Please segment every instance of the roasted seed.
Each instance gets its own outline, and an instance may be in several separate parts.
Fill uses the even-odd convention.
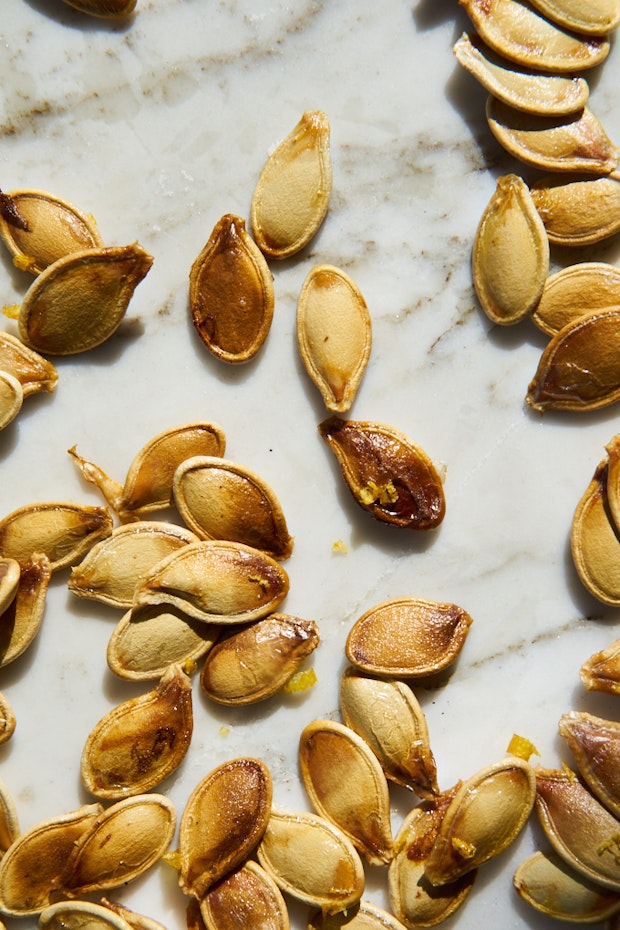
[[[620,532],[620,434],[616,434],[606,446],[607,458],[607,472],[605,490],[605,499],[608,507],[609,517],[616,534]]]
[[[590,178],[581,176],[566,178],[556,173],[541,179],[530,186],[534,204],[544,223],[549,240],[554,244],[579,247],[594,244],[613,235],[620,230],[620,181],[615,177]]]
[[[52,572],[49,560],[46,555],[35,553],[30,560],[22,565],[17,591],[15,596],[0,617],[0,667],[4,667],[23,654],[37,636],[43,620],[47,592]]]
[[[86,901],[60,901],[47,907],[39,916],[38,930],[130,930],[129,924],[118,914],[104,906]]]
[[[11,423],[19,413],[22,407],[23,401],[23,390],[19,381],[10,373],[0,370],[0,430],[3,429]]]
[[[16,718],[11,705],[4,694],[0,693],[0,745],[8,741],[12,736],[16,727]]]
[[[16,337],[6,332],[0,332],[0,370],[11,375],[21,383],[23,397],[42,391],[53,392],[57,386],[58,376],[56,368],[46,359],[24,344]]]
[[[64,0],[68,5],[84,13],[98,17],[108,18],[113,17],[123,17],[133,12],[136,6],[137,0]]]
[[[562,715],[559,724],[559,733],[566,742],[574,756],[580,775],[595,795],[616,817],[620,817],[620,724],[614,721],[606,720],[584,712],[571,711]]]
[[[257,863],[249,859],[244,865],[232,871],[212,887],[200,900],[200,910],[206,930],[289,930],[290,925],[286,903],[279,888],[268,873]]]
[[[605,459],[598,466],[592,479],[577,506],[572,520],[570,540],[573,561],[580,579],[589,592],[601,602],[615,606],[620,606],[620,542],[610,516],[606,498],[608,463]]]
[[[0,614],[1,616],[13,601],[17,593],[19,585],[21,570],[19,562],[11,558],[0,558]]]
[[[357,904],[343,912],[332,914],[326,914],[321,911],[312,914],[308,925],[308,930],[403,930],[403,925],[389,912],[366,900],[362,900]]]
[[[102,905],[118,914],[133,930],[167,930],[164,926],[151,918],[135,912],[127,907],[105,897],[101,897],[100,902]]]
[[[76,562],[97,542],[112,531],[112,518],[106,509],[69,502],[45,502],[26,505],[15,510],[0,520],[0,555],[17,560],[22,567],[29,562],[34,553],[41,553],[49,558],[51,570],[56,571]]]
[[[620,893],[607,890],[582,877],[565,863],[558,855],[552,852],[544,853],[539,851],[532,854],[517,867],[513,879],[514,886],[521,898],[538,911],[558,920],[587,924],[602,922],[620,911]]]
[[[615,29],[620,21],[620,5],[617,0],[595,0],[586,6],[574,0],[532,0],[532,6],[549,19],[565,28],[582,34],[605,35]]]
[[[551,337],[566,325],[585,313],[611,306],[620,306],[620,268],[612,264],[604,262],[583,262],[567,266],[551,275],[546,280],[540,301],[532,313],[532,319],[541,330]]]
[[[12,798],[6,785],[0,779],[0,858],[19,836],[20,832],[17,812]]]
[[[615,695],[620,693],[620,638],[605,649],[594,653],[587,661],[582,664],[580,671],[580,676],[582,683],[587,690],[599,691]]]

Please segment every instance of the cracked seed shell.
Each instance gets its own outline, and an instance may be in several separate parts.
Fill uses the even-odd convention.
[[[269,874],[255,861],[249,860],[213,885],[200,900],[200,911],[206,930],[289,930],[290,924],[286,902],[280,890]]]
[[[579,0],[531,0],[533,7],[538,10],[541,14],[564,28],[583,34],[604,36],[615,29],[620,22],[620,3],[616,0],[592,0],[587,4],[580,3]]]
[[[16,595],[0,617],[0,667],[5,667],[24,653],[37,636],[43,620],[47,592],[52,572],[50,561],[44,554],[35,553],[30,560],[22,565]]]
[[[546,335],[553,336],[566,325],[587,312],[613,306],[620,306],[620,268],[608,262],[582,262],[569,265],[550,275],[546,280],[540,300],[532,313],[532,320]]]
[[[69,502],[43,502],[26,505],[16,509],[0,520],[0,553],[3,557],[14,558],[22,567],[29,562],[35,552],[48,556],[53,573],[80,560],[92,546],[112,531],[112,518],[105,508]]]
[[[606,496],[608,469],[608,463],[606,459],[599,464],[591,481],[576,507],[571,526],[570,542],[573,561],[579,578],[588,591],[601,602],[614,606],[620,606],[620,541],[610,517]]]
[[[614,695],[620,694],[620,639],[613,642],[609,647],[595,653],[584,662],[580,669],[580,679],[585,689],[603,692]]]
[[[546,852],[536,851],[518,865],[513,877],[513,884],[520,897],[536,910],[553,918],[573,923],[589,924],[603,922],[620,911],[620,894],[601,887],[580,876],[552,851]]]
[[[55,367],[45,358],[27,346],[18,338],[7,332],[0,332],[0,370],[11,375],[19,381],[24,397],[42,391],[51,393],[55,391],[58,379],[58,373]]]
[[[537,180],[530,188],[533,202],[543,221],[549,239],[552,244],[580,247],[597,243],[620,231],[620,180],[614,176],[596,178],[580,175],[567,178],[560,174],[555,173]]]
[[[604,719],[585,712],[572,711],[562,715],[559,724],[559,733],[570,749],[575,759],[579,773],[590,789],[612,814],[620,819],[620,723]]]

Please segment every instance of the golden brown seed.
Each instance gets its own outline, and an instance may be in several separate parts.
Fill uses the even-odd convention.
[[[472,266],[474,286],[482,308],[493,322],[502,325],[510,325],[518,322],[530,313],[540,298],[549,269],[549,243],[543,224],[535,208],[527,186],[518,175],[510,174],[498,178],[496,188],[482,215],[476,232],[472,253]]]
[[[234,870],[213,886],[200,900],[200,910],[206,930],[288,930],[290,925],[286,903],[277,885],[264,869],[251,859],[242,866]]]
[[[616,817],[620,817],[620,724],[614,721],[606,720],[584,712],[571,711],[562,715],[559,724],[559,733],[566,742],[575,757],[580,775],[595,795]]]
[[[22,565],[17,592],[13,600],[0,617],[0,667],[4,667],[23,654],[38,634],[43,619],[47,592],[52,572],[50,561],[45,555],[36,552],[30,560]]]
[[[456,659],[466,639],[473,618],[458,605],[411,597],[404,597],[383,602],[364,613],[354,624],[348,634],[345,649],[348,660],[357,668],[368,673],[388,677],[403,678],[428,676],[444,669]]]
[[[189,299],[193,324],[202,341],[215,356],[229,363],[243,363],[252,358],[265,342],[272,322],[274,306],[273,278],[263,254],[246,231],[244,219],[228,213],[221,218],[215,226],[208,241],[191,267]]]
[[[541,179],[531,186],[532,198],[545,226],[549,240],[554,244],[580,247],[596,243],[613,235],[620,230],[620,181],[614,176],[595,178],[580,176],[567,178],[556,173]]]
[[[605,497],[610,520],[616,533],[620,533],[620,434],[616,434],[605,447],[607,454],[607,471],[605,491],[606,495]]]
[[[136,6],[137,0],[64,0],[65,3],[81,12],[98,17],[108,18],[113,17],[121,17],[126,16],[133,12]]]
[[[0,780],[0,858],[17,838],[19,837],[20,833],[18,817],[14,802],[5,783]]]
[[[337,458],[344,479],[357,504],[378,520],[399,527],[423,530],[437,527],[442,521],[445,514],[445,499],[441,479],[432,461],[420,447],[412,443],[402,432],[383,424],[342,419],[334,415],[318,425],[319,432]]]
[[[0,370],[0,430],[3,429],[13,421],[20,411],[23,403],[23,390],[19,381],[10,373]]]
[[[620,268],[612,264],[604,262],[583,262],[569,265],[549,276],[545,283],[540,301],[533,311],[532,319],[539,328],[550,336],[554,335],[564,326],[586,312],[612,306],[620,306]]]
[[[296,671],[300,664],[319,644],[319,632],[316,623],[281,613],[275,613],[250,625],[222,637],[209,653],[203,665],[200,676],[201,688],[209,698],[225,705],[243,705],[257,702],[273,696]]]
[[[589,592],[601,602],[615,606],[620,605],[620,541],[612,523],[606,499],[606,493],[608,466],[606,460],[599,464],[592,479],[577,506],[572,520],[570,541],[573,561],[580,579]]]
[[[179,834],[179,850],[181,862],[179,884],[184,893],[201,899],[213,885],[246,859],[262,838],[270,816],[272,797],[272,783],[269,771],[262,761],[252,758],[235,758],[213,769],[195,788],[188,800],[181,819]]]
[[[332,174],[330,151],[330,129],[327,117],[321,110],[305,112],[295,127],[270,155],[261,172],[251,200],[250,220],[253,236],[259,248],[268,258],[283,259],[300,251],[317,232],[326,215],[331,194]]]
[[[532,5],[546,17],[565,28],[579,33],[597,35],[604,35],[617,27],[620,21],[620,3],[616,0],[596,0],[585,5],[576,0],[533,0]]]
[[[513,883],[520,897],[538,911],[558,920],[562,920],[572,923],[592,924],[604,921],[620,910],[620,893],[607,890],[585,879],[572,869],[558,856],[552,852],[544,853],[539,851],[532,854],[519,865],[514,874]]]
[[[151,918],[135,912],[117,902],[110,900],[104,896],[99,900],[103,906],[113,911],[121,917],[134,930],[167,930],[164,926]]]
[[[15,510],[0,521],[0,552],[3,556],[17,560],[22,567],[29,562],[34,553],[40,553],[49,557],[51,570],[55,571],[77,562],[95,543],[109,534],[112,529],[112,518],[106,509],[69,502],[46,502],[26,505]]]
[[[264,551],[273,558],[282,560],[291,556],[293,544],[282,508],[274,492],[261,477],[243,466],[220,457],[196,456],[182,462],[174,474],[173,495],[175,504],[187,526],[201,539],[218,539],[242,543]]]
[[[1,616],[13,601],[17,593],[20,579],[21,571],[20,564],[15,559],[9,558],[0,558],[0,614]]]
[[[587,312],[562,328],[549,342],[541,354],[537,370],[529,386],[526,401],[534,409],[541,413],[548,409],[578,411],[593,411],[607,406],[620,399],[620,305]]]
[[[298,298],[296,324],[298,348],[308,374],[319,390],[328,410],[345,413],[352,404],[369,359],[372,340],[372,324],[366,303],[358,287],[344,271],[331,265],[322,264],[313,267],[306,276]]]
[[[122,916],[102,905],[84,901],[60,901],[47,907],[39,916],[38,930],[130,930],[130,926]]]
[[[580,671],[580,676],[582,683],[587,690],[599,691],[615,695],[620,693],[620,639],[615,641],[607,648],[593,654],[587,661],[582,664]]]
[[[16,718],[11,705],[4,694],[0,693],[0,745],[8,741],[12,736],[16,727]]]
[[[362,900],[353,907],[335,914],[325,914],[321,911],[316,912],[312,915],[308,924],[308,930],[403,930],[403,925],[389,912],[368,901]]]
[[[24,397],[41,391],[54,392],[59,377],[56,368],[46,359],[25,345],[17,338],[6,332],[0,332],[0,370],[10,374],[20,382]]]
[[[90,733],[83,748],[80,770],[83,784],[90,793],[101,799],[120,799],[129,795],[143,793],[158,785],[179,767],[187,752],[192,735],[193,725],[191,681],[179,666],[171,665],[154,690],[116,706],[99,721]]]

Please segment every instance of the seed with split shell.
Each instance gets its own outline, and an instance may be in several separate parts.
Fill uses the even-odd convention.
[[[576,923],[588,924],[602,922],[620,911],[620,894],[601,887],[580,876],[553,852],[544,853],[539,851],[532,854],[517,867],[513,879],[514,886],[521,898],[538,911],[556,919]]]
[[[549,19],[568,29],[584,34],[603,35],[615,29],[620,22],[620,3],[616,0],[596,0],[585,5],[577,0],[532,0],[532,5]]]
[[[605,649],[595,653],[581,665],[580,676],[583,686],[588,690],[599,691],[615,695],[620,694],[620,638]]]
[[[445,668],[455,660],[465,642],[472,620],[471,616],[458,605],[414,597],[404,597],[386,601],[368,610],[354,623],[347,637],[345,651],[349,662],[362,671],[381,676],[399,678],[416,678],[433,674]]]
[[[23,390],[19,381],[10,373],[0,370],[0,429],[3,429],[11,423],[21,410],[23,402]]]
[[[0,857],[20,835],[18,817],[14,802],[5,783],[0,780]]]
[[[84,13],[98,17],[106,18],[121,17],[125,16],[133,12],[136,6],[137,0],[63,0],[68,5]]]
[[[15,510],[0,521],[0,552],[2,556],[15,559],[23,566],[28,563],[35,552],[49,557],[51,570],[56,571],[76,562],[97,542],[112,531],[112,518],[106,509],[69,502],[44,502],[26,505]]]
[[[132,794],[144,793],[159,784],[179,767],[189,748],[193,726],[191,681],[179,666],[172,665],[163,675],[158,685],[153,691],[128,700],[109,711],[92,729],[83,748],[80,771],[83,784],[90,793],[101,799],[119,799]]]
[[[326,215],[331,194],[332,174],[330,151],[330,130],[328,118],[322,111],[306,111],[294,128],[269,156],[259,176],[251,201],[250,220],[253,236],[259,248],[268,258],[283,259],[300,251],[317,232]]]
[[[527,186],[518,175],[510,174],[498,178],[496,188],[482,215],[475,235],[472,253],[472,267],[475,290],[483,310],[493,322],[502,325],[510,325],[518,322],[530,313],[540,298],[549,269],[549,242],[543,224],[535,208]]]
[[[288,930],[290,925],[286,903],[279,888],[268,873],[257,863],[249,859],[244,865],[231,872],[207,891],[200,901],[200,912],[207,930],[269,930]]]
[[[246,230],[244,219],[228,213],[221,218],[215,226],[207,243],[191,267],[189,301],[193,324],[204,344],[217,357],[229,363],[243,363],[252,358],[264,343],[271,325],[274,307],[273,277],[262,253]]]
[[[357,504],[378,520],[398,527],[422,530],[436,528],[442,521],[445,514],[445,500],[441,478],[429,456],[400,431],[380,423],[347,420],[332,416],[318,425],[319,432],[337,458],[344,479]]]
[[[487,122],[494,136],[509,153],[525,163],[544,170],[553,171],[579,172],[586,174],[605,175],[617,168],[620,152],[612,143],[598,120],[586,106],[577,113],[559,117],[539,116],[524,113],[489,95],[486,106]]]
[[[19,381],[24,397],[41,391],[52,392],[56,389],[58,378],[58,373],[55,367],[45,358],[24,344],[16,337],[6,332],[0,332],[0,370],[11,375]]]
[[[293,543],[282,508],[274,492],[264,480],[249,469],[220,457],[197,456],[184,460],[176,470],[173,483],[174,501],[185,523],[200,539],[218,539],[242,543],[263,551],[276,559],[286,559],[292,554]]]
[[[464,32],[452,49],[459,63],[477,79],[479,83],[495,97],[516,109],[540,115],[558,115],[576,112],[584,106],[589,95],[588,85],[583,78],[541,74],[522,69],[493,54],[475,34],[469,35]]]
[[[525,825],[533,808],[536,795],[536,782],[532,768],[526,761],[516,756],[509,756],[483,769],[459,786],[445,813],[435,842],[425,864],[425,875],[432,884],[439,885],[453,881],[502,853],[517,837]]]
[[[154,521],[140,521],[116,527],[111,534],[92,547],[82,562],[72,568],[68,583],[69,590],[78,596],[92,599],[111,606],[128,609],[132,606],[134,593],[137,583],[166,556],[182,547],[198,540],[194,533],[174,524]]]
[[[202,689],[209,698],[225,705],[245,705],[267,699],[277,692],[294,673],[302,661],[319,645],[319,632],[316,623],[281,613],[275,613],[240,630],[235,630],[221,638],[207,656],[201,671],[200,682]]]
[[[322,264],[314,267],[309,271],[302,285],[297,304],[296,324],[298,348],[308,374],[319,390],[328,410],[345,413],[351,406],[369,359],[372,340],[372,324],[366,303],[358,287],[344,271],[331,265]]]
[[[550,336],[554,335],[567,324],[587,312],[613,306],[620,306],[620,268],[612,264],[604,262],[582,262],[567,266],[551,275],[547,278],[539,303],[533,310],[532,319],[539,328]]]
[[[52,572],[50,561],[45,555],[36,552],[30,560],[22,565],[16,595],[0,617],[0,667],[4,667],[23,654],[38,634],[43,619],[47,592]]]
[[[610,516],[606,498],[608,464],[605,459],[598,466],[592,479],[577,506],[572,520],[570,541],[573,561],[580,579],[589,592],[601,602],[615,606],[620,606],[620,542]]]
[[[302,779],[315,811],[340,828],[369,863],[375,865],[387,864],[393,852],[393,840],[390,821],[390,802],[386,777],[376,757],[361,737],[351,729],[333,721],[316,720],[304,727],[299,740],[299,760]]]
[[[403,926],[392,914],[369,901],[362,900],[352,908],[348,908],[346,912],[341,912],[334,914],[325,914],[321,911],[315,912],[311,917],[308,924],[308,930],[403,930]]]
[[[340,679],[340,708],[344,723],[361,736],[377,757],[388,779],[415,792],[422,797],[433,797],[438,791],[435,759],[431,750],[426,719],[418,701],[413,692],[404,682],[380,679],[361,674],[352,668],[348,668]]]
[[[329,914],[344,911],[358,903],[364,890],[365,878],[362,862],[354,846],[341,830],[321,816],[305,812],[296,812],[273,807],[264,836],[257,849],[257,856],[260,863],[271,875],[280,889],[305,903],[322,909],[323,913]]]
[[[263,836],[270,816],[272,797],[272,783],[269,771],[263,762],[257,759],[243,757],[230,760],[212,770],[195,788],[188,800],[181,819],[179,833],[180,874],[179,884],[184,893],[200,899],[218,881],[248,858]]]
[[[9,195],[26,224],[27,228],[10,223],[0,216],[0,236],[18,265],[36,275],[61,258],[78,251],[103,247],[103,241],[93,219],[67,201],[57,196],[41,190],[21,189],[12,191]]]
[[[595,178],[580,176],[566,178],[556,173],[545,177],[534,183],[531,187],[533,201],[544,223],[549,240],[555,244],[579,247],[594,244],[617,233],[620,229],[620,180],[614,176]]]
[[[584,712],[573,711],[562,715],[559,724],[559,732],[571,750],[575,758],[580,775],[595,795],[615,816],[620,818],[620,724],[615,721],[606,720]]]
[[[123,917],[103,905],[85,901],[61,901],[50,905],[39,915],[38,930],[130,930],[130,926]]]
[[[0,692],[0,745],[8,741],[12,736],[16,727],[16,718],[11,705],[4,694]]]

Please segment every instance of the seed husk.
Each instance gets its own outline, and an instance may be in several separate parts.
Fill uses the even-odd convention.
[[[567,178],[556,173],[539,179],[530,188],[534,204],[544,223],[549,240],[554,244],[579,247],[597,243],[620,231],[620,181],[614,176],[596,178],[581,176]]]
[[[234,364],[243,363],[254,357],[266,340],[272,321],[274,306],[273,278],[263,254],[246,230],[244,219],[227,213],[216,224],[207,243],[191,267],[189,299],[193,324],[204,345],[219,359]]]
[[[596,0],[585,5],[576,0],[532,0],[532,6],[544,16],[563,27],[582,34],[605,35],[615,29],[620,21],[620,5],[617,0]]]
[[[308,930],[404,930],[403,925],[392,914],[369,901],[363,900],[347,911],[334,914],[324,914],[321,910],[311,915],[308,925]]]
[[[224,705],[245,705],[264,700],[274,695],[295,672],[303,660],[318,646],[320,638],[317,624],[281,613],[274,613],[269,616],[250,625],[223,636],[208,654],[200,673],[200,684],[203,691],[210,699]]]
[[[74,252],[103,247],[103,241],[94,220],[65,199],[41,190],[22,189],[11,191],[9,195],[28,227],[7,222],[0,214],[0,236],[19,266],[37,275],[58,260]]]
[[[11,375],[19,381],[24,397],[42,391],[53,392],[56,388],[58,377],[58,373],[55,367],[46,359],[24,344],[16,337],[7,332],[0,332],[0,370]]]
[[[344,271],[331,265],[323,264],[312,267],[304,279],[297,303],[296,325],[298,348],[306,370],[319,391],[328,410],[336,412],[347,412],[351,407],[368,362],[372,341],[372,324],[366,303],[357,285]]]
[[[305,726],[299,738],[299,760],[302,779],[307,793],[316,812],[333,823],[347,836],[370,865],[386,865],[393,855],[393,840],[390,821],[390,801],[386,777],[375,755],[361,737],[351,729],[334,721],[316,720]]]
[[[52,571],[49,559],[43,554],[35,553],[30,560],[22,565],[16,595],[0,617],[0,667],[6,666],[23,654],[37,636],[43,620],[47,591],[51,577]]]
[[[225,762],[211,771],[195,788],[188,800],[181,819],[179,834],[180,871],[179,884],[184,893],[201,899],[215,883],[245,861],[263,837],[272,808],[272,784],[270,772],[262,761],[246,756]]]
[[[574,756],[579,773],[592,792],[616,817],[620,817],[620,765],[620,724],[614,721],[604,719],[585,712],[572,711],[562,715],[559,724],[559,733],[566,742]]]
[[[244,865],[234,870],[213,886],[200,900],[200,910],[206,930],[289,930],[290,924],[286,903],[279,888],[268,873],[257,863],[249,859]]]
[[[306,111],[294,128],[269,156],[260,174],[251,200],[250,221],[252,232],[257,245],[267,258],[282,259],[296,254],[312,239],[322,223],[328,210],[332,184],[332,172],[330,152],[330,130],[328,118],[322,111]]]
[[[103,905],[85,901],[61,901],[50,905],[39,915],[38,930],[130,930],[130,926],[123,917]]]
[[[487,100],[486,111],[488,125],[498,142],[513,156],[523,162],[542,170],[600,175],[607,174],[617,168],[620,152],[608,137],[601,124],[588,107],[584,107],[577,113],[559,117],[539,116],[523,113],[490,95]]]
[[[355,621],[347,637],[344,651],[350,663],[358,669],[369,674],[393,678],[418,678],[434,674],[446,668],[456,659],[466,639],[473,618],[458,605],[413,597],[402,597],[383,602],[367,611]]]
[[[589,592],[601,602],[614,606],[620,605],[620,541],[610,518],[606,497],[608,466],[607,460],[603,460],[597,467],[593,477],[577,506],[572,520],[570,542],[573,561],[580,579]]]
[[[66,4],[81,12],[98,17],[106,18],[110,18],[127,16],[135,10],[137,4],[137,0],[63,0]]]
[[[280,502],[274,492],[262,478],[249,469],[237,463],[212,456],[195,456],[184,461],[176,470],[173,483],[173,496],[178,511],[189,528],[201,539],[218,539],[242,543],[264,551],[274,559],[286,560],[292,553],[293,543]]]
[[[603,922],[620,910],[620,894],[603,888],[591,882],[578,874],[554,853],[537,851],[521,862],[514,873],[513,882],[516,890],[522,899],[538,911],[553,918],[569,922],[587,924]]]
[[[453,47],[454,54],[461,65],[491,94],[513,108],[541,116],[560,115],[576,112],[584,106],[589,96],[589,89],[586,81],[580,77],[567,77],[563,75],[547,75],[524,70],[492,53],[476,35],[464,33]]]
[[[526,400],[531,407],[541,413],[548,409],[577,411],[590,411],[604,408],[620,399],[620,305],[587,312],[562,328],[548,343],[541,355],[535,375],[529,385]]]
[[[614,695],[620,694],[620,638],[605,649],[595,653],[581,665],[580,676],[583,686],[588,690],[599,691]]]
[[[14,802],[6,784],[0,780],[0,858],[19,836],[20,832],[18,817]]]
[[[336,457],[343,477],[356,503],[378,520],[398,527],[420,530],[435,528],[442,522],[445,514],[445,500],[441,478],[429,456],[403,433],[389,426],[379,423],[348,420],[333,416],[319,424],[319,432]]]
[[[339,828],[321,816],[305,812],[297,812],[273,807],[267,828],[256,852],[259,862],[273,878],[280,889],[306,904],[321,908],[323,913],[330,914],[345,911],[359,903],[364,890],[365,876],[361,859],[352,843]]]
[[[540,299],[549,268],[549,243],[542,221],[534,206],[528,187],[520,177],[514,174],[498,177],[495,190],[480,219],[474,240],[472,255],[473,282],[480,303],[487,316],[496,324],[511,325],[520,321],[532,311]]]
[[[545,283],[540,301],[532,313],[532,319],[537,326],[549,336],[553,336],[566,325],[585,313],[611,306],[620,306],[620,268],[612,264],[604,262],[582,262],[567,266],[549,276]]]
[[[11,705],[5,695],[0,692],[0,745],[8,741],[12,736],[16,727],[16,718]]]
[[[57,571],[79,561],[92,546],[112,531],[112,519],[107,509],[70,502],[43,502],[22,506],[0,520],[0,555],[15,559],[22,567],[27,564],[35,553],[41,553],[48,557],[52,571]]]
[[[0,370],[0,430],[5,428],[14,420],[21,410],[23,402],[23,390],[19,381],[10,373]]]
[[[425,716],[414,693],[404,682],[376,678],[361,674],[353,668],[348,668],[342,676],[340,684],[340,708],[344,723],[356,732],[368,745],[377,757],[388,779],[417,793],[420,797],[431,798],[439,792],[435,760],[431,749]]]

